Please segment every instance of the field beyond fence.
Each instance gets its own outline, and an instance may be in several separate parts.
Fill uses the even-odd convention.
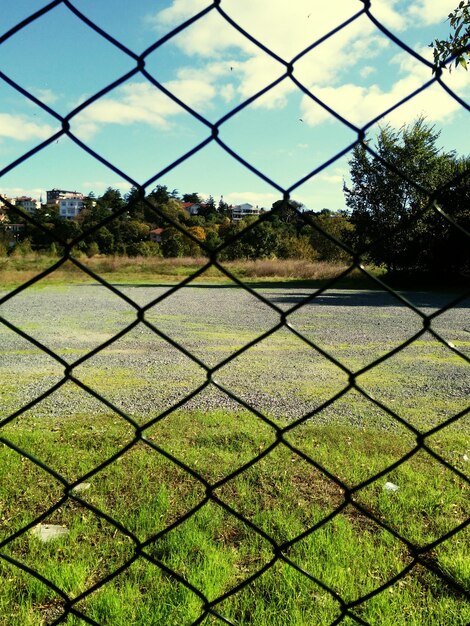
[[[0,626],[468,626],[470,622],[470,423],[469,158],[462,153],[466,87],[463,83],[470,3],[462,1],[443,26],[432,2],[316,2],[260,2],[169,0],[165,2],[75,2],[71,0],[3,2],[1,52],[0,170]]]
[[[469,583],[468,486],[463,477],[468,465],[467,383],[465,362],[428,332],[389,359],[357,376],[357,388],[349,388],[348,375],[285,326],[244,352],[243,348],[278,323],[276,313],[245,291],[222,284],[188,286],[170,294],[172,285],[116,284],[120,292],[146,309],[145,320],[214,371],[212,385],[201,366],[142,323],[109,344],[110,338],[130,324],[137,314],[129,304],[97,283],[82,284],[51,284],[19,294],[3,305],[3,315],[73,367],[65,379],[61,364],[3,325],[1,333],[2,417],[0,542],[2,546],[0,610],[2,626],[37,626],[59,622],[77,626],[87,623],[118,625],[194,624],[206,614],[205,623],[310,626],[334,624],[343,614],[345,624],[465,626],[470,618],[470,604],[464,595]],[[384,291],[330,289],[309,303],[312,288],[304,284],[269,284],[255,291],[287,313],[290,327],[355,372],[394,348],[423,324],[420,318]],[[466,354],[470,344],[464,327],[469,308],[464,302],[434,320],[435,330]],[[405,294],[427,315],[445,305],[454,295],[417,292]],[[64,537],[43,544],[34,533],[38,521],[64,528]],[[8,417],[32,400],[33,404],[11,421]],[[106,342],[108,346],[88,359],[84,357]]]
[[[187,257],[177,258],[101,256],[89,258],[83,255],[79,259],[80,263],[111,282],[129,282],[133,283],[167,281],[174,282],[187,277],[208,264],[208,259],[203,257],[199,258]],[[311,262],[303,260],[291,260],[268,259],[264,260],[229,261],[224,262],[224,267],[241,279],[251,280],[262,279],[272,279],[294,281],[305,280],[324,281],[332,279],[346,270],[348,266],[326,262]],[[8,287],[20,285],[50,268],[59,259],[35,253],[24,256],[0,258],[0,286]],[[66,262],[46,277],[38,284],[68,282],[90,282],[91,278],[72,262]],[[212,265],[196,281],[218,281],[229,282],[226,276]],[[360,281],[366,282],[358,270],[354,270],[349,277],[353,285],[360,285]],[[379,270],[373,270],[379,275]]]

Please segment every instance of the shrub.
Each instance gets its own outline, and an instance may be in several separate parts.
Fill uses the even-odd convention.
[[[91,242],[88,246],[86,250],[86,255],[90,258],[99,254],[100,252],[98,244],[95,242]]]

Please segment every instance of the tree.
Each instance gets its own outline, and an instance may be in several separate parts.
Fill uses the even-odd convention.
[[[200,206],[198,213],[198,215],[202,216],[205,220],[213,219],[217,219],[217,207],[216,209],[214,198],[210,195],[208,199],[203,203]]]
[[[115,211],[119,210],[124,207],[125,203],[123,199],[119,190],[108,187],[104,194],[97,200],[97,203],[100,207],[105,208],[111,211]]]
[[[305,224],[299,212],[302,206],[301,204],[293,200],[280,200],[273,203],[269,220],[277,227],[283,226],[284,233],[290,232],[292,234],[298,233]]]
[[[177,211],[181,208],[177,198],[178,193],[176,189],[170,192],[166,186],[162,185],[157,185],[146,197],[144,207],[144,217],[146,221],[150,223],[155,227],[160,227],[164,225],[164,221],[161,214],[167,206],[173,206],[177,207]],[[153,210],[154,207],[157,210]]]
[[[201,199],[198,193],[197,192],[193,192],[191,193],[187,193],[182,195],[182,201],[185,203],[192,203],[199,204],[201,203]]]
[[[306,214],[305,218],[308,224],[302,230],[302,234],[308,236],[312,247],[316,252],[320,260],[338,262],[343,261],[350,261],[349,255],[343,248],[332,241],[320,231],[309,224],[313,224],[342,242],[348,242],[354,229],[348,215],[344,212],[333,212],[327,209],[324,209],[317,213],[311,212]]]
[[[467,277],[470,275],[470,244],[469,237],[447,219],[434,213],[426,230],[427,240],[424,249],[427,254],[426,263],[435,275]],[[449,176],[451,182],[441,190],[436,199],[438,204],[444,212],[448,216],[460,227],[470,233],[470,158],[455,159],[450,165]]]
[[[184,238],[184,255],[187,256],[197,257],[203,255],[203,250],[198,244],[188,237],[189,238]],[[204,243],[206,239],[206,233],[203,227],[198,225],[188,227],[188,232],[192,234],[196,239]]]
[[[184,255],[185,247],[185,238],[183,234],[174,227],[170,227],[165,229],[162,235],[161,249],[165,257],[181,257]]]
[[[459,65],[467,69],[467,63],[470,59],[470,52],[469,48],[470,40],[470,0],[462,0],[456,9],[447,16],[452,30],[447,39],[440,40],[436,38],[429,46],[433,48],[434,62],[434,73],[438,69],[444,67],[449,60],[453,59],[456,68]]]
[[[231,212],[231,208],[230,207],[223,199],[223,197],[221,197],[217,206],[217,210],[221,215],[226,216],[230,216]]]
[[[354,242],[359,251],[367,254],[372,261],[379,265],[385,265],[389,272],[401,270],[425,271],[429,269],[423,261],[423,247],[430,224],[425,220],[425,210],[433,193],[452,178],[451,166],[455,159],[454,153],[443,153],[436,145],[440,133],[421,118],[397,131],[388,126],[380,129],[374,150],[379,158],[370,154],[363,144],[355,146],[350,164],[352,186],[344,186],[346,204],[352,211],[350,219],[355,228]],[[426,215],[434,215],[431,209]]]
[[[141,191],[135,187],[132,187],[130,191],[125,195],[124,199],[128,206],[129,214],[132,215],[133,219],[137,219],[141,221],[146,221],[145,209],[147,208],[145,204],[143,199],[143,195]]]
[[[262,222],[257,223],[255,227],[249,230],[242,236],[241,241],[243,245],[243,256],[248,259],[273,258],[277,256],[279,247],[285,235],[282,228],[277,228],[266,220]],[[244,226],[250,222],[250,218],[246,218],[241,222],[245,222]]]

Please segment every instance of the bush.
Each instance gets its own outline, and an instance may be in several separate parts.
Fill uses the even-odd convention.
[[[132,257],[142,256],[143,257],[162,257],[162,252],[160,247],[157,243],[150,241],[140,242],[131,244],[127,246],[127,254]]]
[[[99,245],[95,242],[91,242],[88,246],[86,250],[86,254],[88,258],[90,258],[99,254],[100,252]]]
[[[31,240],[26,239],[21,242],[15,245],[11,254],[12,257],[20,256],[24,257],[32,254]]]
[[[49,257],[55,258],[59,256],[59,254],[56,243],[55,242],[51,243],[51,244],[47,253]]]

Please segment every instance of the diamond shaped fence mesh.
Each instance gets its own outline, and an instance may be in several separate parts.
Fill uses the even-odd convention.
[[[300,218],[350,255],[351,265],[323,286],[283,303],[239,279],[220,258],[223,253],[255,225],[212,250],[176,221],[145,200],[145,190],[209,145],[215,145],[279,193],[282,209],[301,186],[360,144],[371,156],[379,157],[365,139],[367,131],[386,115],[437,83],[465,109],[469,108],[441,79],[441,74],[378,21],[366,0],[355,14],[291,59],[283,59],[232,19],[221,0],[214,1],[138,55],[92,21],[69,0],[53,0],[0,36],[1,46],[61,7],[122,54],[133,67],[64,115],[0,71],[2,81],[58,121],[62,128],[3,168],[2,177],[63,137],[138,190],[135,199],[71,241],[55,240],[65,252],[58,261],[0,299],[1,306],[23,306],[30,287],[70,263],[107,291],[113,309],[125,309],[127,322],[116,330],[111,322],[106,340],[82,350],[78,358],[71,359],[7,317],[0,318],[5,331],[11,332],[26,350],[47,361],[48,377],[36,396],[1,419],[1,442],[8,453],[30,467],[51,491],[28,522],[19,524],[4,509],[0,551],[4,579],[15,580],[26,607],[37,592],[37,624],[183,623],[188,624],[389,624],[381,613],[367,617],[362,609],[380,595],[395,599],[411,575],[434,580],[430,595],[447,594],[468,605],[467,584],[436,559],[436,549],[466,539],[468,517],[447,525],[446,531],[425,533],[419,541],[410,530],[414,520],[404,520],[401,528],[392,523],[385,510],[372,506],[366,496],[373,490],[393,503],[395,484],[387,481],[389,492],[382,490],[384,479],[422,458],[464,491],[469,485],[462,466],[440,451],[434,440],[450,429],[463,429],[469,408],[455,403],[429,428],[422,428],[411,410],[404,412],[393,404],[383,368],[427,336],[452,359],[469,364],[463,350],[448,340],[437,322],[463,304],[469,293],[448,299],[430,313],[373,275],[363,265],[364,250],[353,250],[298,212]],[[360,18],[366,18],[413,59],[429,68],[429,79],[406,97],[359,128],[333,110],[295,76],[295,67],[305,56]],[[280,76],[212,124],[145,69],[148,57],[185,30],[215,13],[280,67]],[[207,134],[201,142],[147,180],[138,181],[74,135],[74,123],[80,113],[135,76],[142,77],[201,124]],[[355,134],[355,139],[329,159],[286,188],[240,155],[224,137],[224,125],[286,80]],[[108,223],[131,211],[138,200],[203,249],[208,260],[192,275],[142,305],[118,285],[111,284],[73,254],[79,243]],[[413,320],[413,328],[371,360],[347,361],[295,321],[357,269]],[[270,323],[249,335],[209,366],[189,331],[175,335],[158,312],[179,295],[212,267],[218,269],[247,298],[261,307]],[[351,411],[352,402],[362,414],[380,415],[392,440],[400,433],[409,443],[407,450],[384,456],[382,466],[366,468],[346,479],[342,468],[316,453],[321,441],[306,440],[304,427],[312,422],[326,424],[333,410]],[[229,372],[254,353],[263,355],[264,346],[287,337],[289,349],[282,368],[295,372],[297,351],[304,351],[319,363],[331,385],[326,389],[326,381],[312,381],[309,402],[296,401],[298,412],[288,421],[280,422],[261,392],[278,384],[258,371],[260,390],[255,398],[233,383]],[[99,574],[87,577],[80,593],[73,593],[74,565],[62,569],[61,580],[30,563],[35,549],[28,541],[32,531],[62,512],[93,520],[95,536],[81,537],[92,562],[102,562]],[[11,433],[29,415],[54,414],[54,405],[62,403],[68,413],[96,410],[101,417],[90,424],[89,451],[93,451],[110,430],[115,434],[112,449],[74,459],[74,442],[57,439],[57,445],[69,449],[69,466],[44,462],[42,453]],[[215,457],[212,468],[200,464],[182,415],[189,406],[203,409],[215,394],[223,406],[237,406],[231,435],[224,435],[224,423],[214,425],[228,450],[241,439],[247,422],[257,425],[261,443],[222,471],[223,463]],[[125,361],[127,340],[140,332],[152,342],[156,362],[153,375],[164,380],[155,394],[155,412],[145,420],[138,412],[138,395],[150,392],[153,377],[122,381],[126,404],[103,391],[102,374],[94,359],[117,345]],[[126,524],[108,499],[96,500],[83,491],[95,478],[105,485],[114,478],[142,482],[149,497],[166,499],[170,513],[147,534],[136,524]],[[333,543],[344,513],[361,529],[349,542],[357,542],[354,562],[337,565],[344,578],[355,577],[357,568],[364,567],[370,580],[358,584],[355,595],[341,592],[340,582],[324,574],[329,560],[339,561],[345,545],[339,543],[335,554],[324,552],[327,539]],[[290,510],[296,499],[312,499],[311,517],[280,531],[235,495],[250,489],[250,484],[264,484],[265,507]],[[243,552],[246,539],[254,547],[232,568],[238,570],[228,586],[217,587],[218,571],[210,590],[196,570],[209,551],[226,540],[234,552]],[[115,621],[112,606],[100,606],[101,614],[89,608],[106,588],[115,587],[118,599],[130,575],[140,582],[132,619]],[[427,211],[434,211],[468,237],[468,233],[439,207],[439,189],[424,189],[415,180],[406,182],[428,195]],[[172,558],[174,546],[187,542],[187,528],[206,528],[210,540],[198,534],[187,551],[187,563]],[[178,392],[175,362],[185,373],[192,368],[199,373],[191,391]],[[293,471],[288,495],[276,483],[276,469],[287,462]],[[363,553],[361,534],[386,538],[385,548],[377,538],[377,555]],[[447,495],[430,474],[429,483],[416,488],[437,491],[435,516]],[[130,478],[122,468],[133,455],[140,458],[139,475]],[[152,621],[138,621],[139,604],[151,604]],[[158,473],[148,482],[144,473],[152,459],[158,459]],[[405,616],[413,600],[402,595],[404,623],[419,623]],[[463,624],[467,619],[450,614],[436,623]],[[113,553],[101,554],[99,544],[102,539],[115,544]],[[46,547],[43,560],[61,560],[61,555]],[[13,623],[13,609],[2,603],[6,615],[1,624]],[[201,438],[215,428],[200,417]],[[211,524],[215,519],[228,536],[214,536]],[[171,352],[170,360],[157,362],[161,345]],[[22,218],[49,234],[32,214]],[[396,384],[406,386],[408,377],[390,373]],[[316,568],[305,560],[308,549],[316,554]],[[178,433],[182,445],[176,450],[169,432]],[[382,163],[403,178],[398,163]],[[6,466],[1,481],[17,480]],[[13,214],[19,210],[5,198],[3,202]],[[172,612],[164,612],[158,598],[166,605],[173,603]],[[162,484],[167,480],[175,489],[164,493]],[[269,368],[269,352],[258,368]],[[163,595],[168,586],[178,590],[173,596]],[[314,506],[319,499],[324,505],[321,515]],[[310,607],[299,609],[303,595]],[[374,374],[380,383],[367,385]],[[139,375],[150,365],[141,362]],[[262,614],[272,597],[273,607]],[[23,485],[17,485],[20,503]],[[145,504],[134,502],[136,512]],[[397,225],[397,233],[410,225]],[[402,556],[392,563],[395,551]]]

